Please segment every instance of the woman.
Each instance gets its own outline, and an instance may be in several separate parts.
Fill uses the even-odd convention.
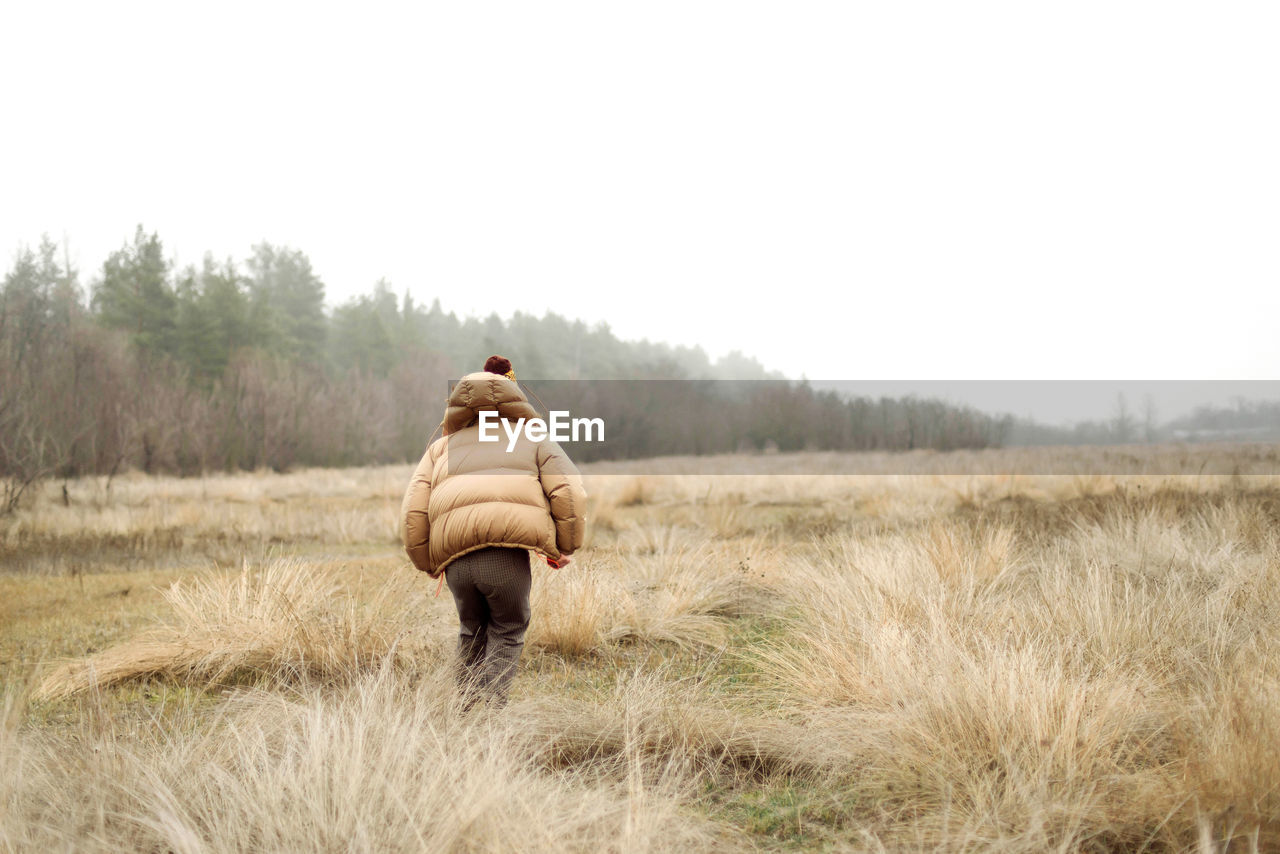
[[[457,607],[460,624],[458,652],[458,681],[471,700],[486,697],[498,705],[504,704],[522,649],[530,617],[531,550],[558,568],[584,543],[586,495],[579,472],[555,441],[530,441],[522,429],[512,447],[505,429],[487,431],[500,441],[481,441],[478,413],[493,410],[514,429],[516,420],[540,417],[517,385],[510,361],[496,354],[486,361],[484,371],[463,376],[450,392],[441,438],[429,445],[413,476],[402,505],[402,540],[413,565],[436,579],[444,574]]]

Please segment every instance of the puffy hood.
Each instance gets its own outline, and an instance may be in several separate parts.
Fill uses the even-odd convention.
[[[540,417],[516,382],[501,375],[481,371],[463,376],[454,386],[449,396],[441,433],[446,436],[470,426],[478,421],[480,411],[497,411],[501,418],[514,420]]]

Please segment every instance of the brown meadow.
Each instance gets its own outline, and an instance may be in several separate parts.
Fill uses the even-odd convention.
[[[463,715],[445,672],[455,629],[453,606],[399,551],[396,519],[409,466],[178,478],[125,477],[49,485],[15,515],[0,521],[0,850],[158,851],[325,850],[761,850],[1242,851],[1280,848],[1280,482],[1270,456],[1241,448],[1237,475],[1197,475],[1196,449],[1142,450],[1153,474],[949,475],[946,455],[861,457],[884,473],[805,475],[796,471],[841,470],[841,459],[785,455],[725,460],[726,475],[689,474],[689,460],[588,466],[589,542],[564,571],[535,568],[532,628],[508,708]],[[999,471],[1024,451],[984,452],[982,471]]]

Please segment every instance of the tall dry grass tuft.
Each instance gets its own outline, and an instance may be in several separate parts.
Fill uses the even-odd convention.
[[[821,558],[800,566],[791,593],[791,630],[758,656],[786,694],[809,704],[811,720],[852,758],[843,786],[854,798],[913,815],[883,838],[883,842],[1025,850],[1167,846],[1179,849],[1196,844],[1208,819],[1218,844],[1229,837],[1280,846],[1280,658],[1280,628],[1270,616],[1280,610],[1280,553],[1274,538],[1245,545],[1221,513],[1196,500],[1157,502],[1160,510],[1141,509],[1120,496],[1091,522],[1078,518],[1063,536],[1021,545],[1008,527],[937,522],[910,535],[833,542]]]
[[[224,704],[216,719],[159,733],[150,729],[76,742],[53,734],[0,735],[4,768],[0,849],[17,850],[73,848],[78,851],[163,850],[179,852],[284,851],[496,851],[633,852],[724,848],[735,840],[681,809],[688,789],[676,769],[664,770],[633,750],[618,782],[541,769],[527,722],[514,714],[466,715],[458,706],[448,674],[443,669],[411,681],[389,665],[336,691],[305,688],[301,699],[255,690]]]
[[[528,639],[531,647],[576,656],[617,643],[672,644],[681,647],[721,648],[725,645],[730,618],[749,613],[766,613],[775,601],[776,575],[769,570],[771,557],[761,541],[720,544],[708,543],[694,532],[663,526],[639,526],[628,531],[618,549],[611,553],[596,553],[557,571],[536,570],[531,604],[533,613]],[[757,570],[749,565],[754,557]]]
[[[389,577],[368,601],[360,601],[339,581],[335,569],[293,558],[272,560],[258,570],[245,565],[240,571],[176,583],[163,595],[172,610],[171,621],[130,640],[86,658],[61,665],[46,676],[35,693],[38,700],[56,699],[86,690],[153,676],[175,678],[189,683],[212,684],[243,677],[343,679],[367,669],[390,655],[400,662],[432,661],[442,655],[441,640],[426,615],[431,613],[421,589],[408,574]]]
[[[634,616],[635,602],[627,593],[619,580],[611,574],[594,569],[581,558],[560,570],[535,568],[531,600],[531,620],[526,642],[530,649],[551,651],[568,657],[578,657],[596,650],[613,641],[615,628],[630,623]]]
[[[924,549],[943,583],[950,584],[986,583],[992,581],[1011,566],[1015,541],[1013,528],[1005,526],[992,526],[980,532],[942,523],[934,523],[929,530]]]
[[[705,673],[681,676],[661,667],[654,671],[619,674],[611,691],[597,698],[585,701],[538,697],[525,701],[512,711],[529,722],[540,761],[554,768],[572,768],[618,780],[624,777],[636,752],[662,767],[676,766],[699,779],[731,784],[770,776],[813,777],[831,773],[845,759],[822,734],[813,732],[800,724],[737,710],[715,699],[714,682]]]
[[[630,507],[652,503],[654,499],[656,489],[654,480],[649,477],[636,477],[625,482],[613,495],[613,502],[616,506],[625,507]]]

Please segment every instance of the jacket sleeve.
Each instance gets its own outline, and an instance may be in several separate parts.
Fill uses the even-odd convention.
[[[581,474],[556,442],[547,441],[539,444],[538,457],[539,478],[543,491],[547,498],[555,528],[557,548],[562,555],[569,555],[581,547],[584,541],[586,517],[586,495]]]
[[[429,523],[428,510],[434,461],[433,446],[428,448],[414,472],[403,499],[401,511],[401,529],[402,541],[408,556],[417,569],[423,571],[429,571]]]

